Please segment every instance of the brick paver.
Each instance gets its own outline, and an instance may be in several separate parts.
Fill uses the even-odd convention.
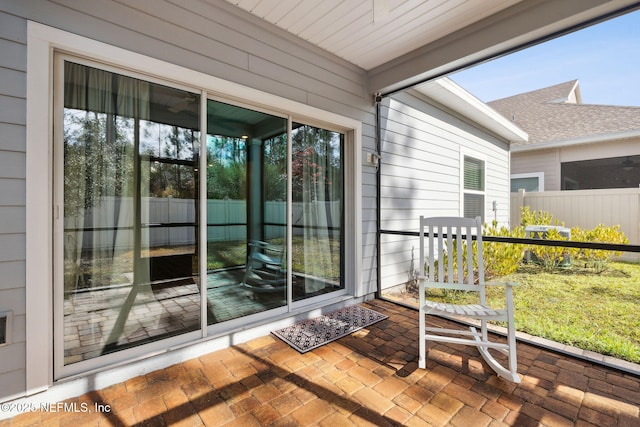
[[[246,426],[382,426],[386,425],[427,426],[495,426],[504,425],[527,426],[569,426],[573,425],[622,426],[640,425],[640,378],[528,345],[518,344],[520,373],[524,382],[516,385],[496,377],[472,348],[430,343],[429,359],[425,371],[417,368],[417,311],[376,299],[366,305],[389,316],[387,320],[371,326],[365,330],[301,355],[274,336],[264,336],[247,343],[216,352],[65,401],[67,407],[87,405],[91,408],[96,404],[109,405],[111,412],[39,412],[20,415],[0,422],[0,427],[28,425],[117,426],[121,425]]]

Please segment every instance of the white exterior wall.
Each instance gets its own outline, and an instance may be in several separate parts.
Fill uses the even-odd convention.
[[[366,91],[366,72],[301,41],[221,1],[202,1],[175,2],[165,0],[120,2],[108,0],[76,1],[71,0],[39,1],[5,0],[0,5],[0,150],[0,285],[0,311],[13,311],[12,343],[0,348],[0,401],[18,397],[27,391],[26,368],[26,290],[30,285],[26,278],[26,163],[27,66],[27,24],[30,20],[219,78],[350,118],[362,122],[362,148],[367,151],[375,150],[375,110]],[[362,163],[362,275],[364,286],[356,292],[362,295],[376,290],[375,167]],[[51,328],[46,320],[41,327]]]
[[[11,341],[0,348],[0,398],[24,391],[25,383],[26,326],[25,279],[26,193],[25,147],[26,101],[26,40],[27,36],[26,25],[22,19],[6,14],[0,13],[0,218],[0,312],[9,311],[13,313]]]
[[[433,106],[415,96],[403,94],[386,101],[382,113],[381,189],[381,230],[418,231],[418,216],[460,216],[462,208],[461,188],[462,156],[467,155],[484,160],[486,176],[485,189],[485,222],[494,220],[493,201],[497,203],[497,219],[502,226],[509,223],[509,157],[508,146],[505,142],[462,120],[453,114]],[[417,238],[383,234],[381,240],[381,257],[382,288],[386,289],[407,282],[416,266],[419,248]]]

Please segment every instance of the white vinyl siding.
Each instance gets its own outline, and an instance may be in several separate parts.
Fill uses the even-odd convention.
[[[428,103],[418,95],[403,94],[384,101],[382,112],[381,189],[381,230],[417,231],[419,216],[460,216],[462,209],[462,173],[461,154],[465,153],[472,156],[482,156],[485,162],[485,212],[492,212],[490,207],[495,199],[497,207],[496,219],[505,226],[509,220],[509,156],[507,144],[450,113]],[[412,270],[417,268],[417,239],[413,240],[405,236],[383,235],[380,255],[383,289],[404,283],[409,280]]]
[[[0,278],[0,312],[11,312],[10,319],[6,325],[6,344],[0,347],[0,401],[7,397],[19,395],[25,388],[25,324],[26,320],[25,291],[25,235],[26,231],[25,214],[25,174],[26,74],[26,27],[23,20],[0,11],[0,82]]]

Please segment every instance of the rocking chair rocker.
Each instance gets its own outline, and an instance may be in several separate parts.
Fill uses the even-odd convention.
[[[258,294],[265,293],[276,293],[284,291],[286,282],[284,266],[284,250],[281,248],[262,241],[252,241],[248,243],[247,262],[243,281],[243,285]]]
[[[425,244],[428,244],[427,272],[419,275],[419,368],[426,368],[426,350],[428,340],[457,344],[476,346],[486,362],[499,376],[516,383],[521,382],[517,370],[516,346],[512,287],[516,283],[485,283],[482,253],[482,227],[480,219],[449,217],[426,218],[420,216],[420,257],[421,263],[425,262]],[[425,291],[434,288],[477,292],[479,304],[470,304],[462,305],[443,303],[426,300]],[[462,330],[431,327],[426,326],[426,314],[457,318],[459,320],[471,320],[480,322],[480,332],[472,325],[468,331]],[[501,285],[505,286],[506,307],[502,309],[495,309],[486,305],[485,285]],[[507,344],[489,340],[487,325],[488,320],[507,321]],[[507,366],[503,366],[488,350],[493,349],[507,355]],[[473,262],[473,243],[471,238],[476,235],[477,263]],[[474,276],[474,269],[477,269],[477,282]]]

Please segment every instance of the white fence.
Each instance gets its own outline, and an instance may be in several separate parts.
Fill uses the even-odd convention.
[[[108,248],[114,245],[120,248],[130,248],[133,244],[133,232],[116,233],[117,229],[133,229],[133,199],[106,197],[93,207],[85,211],[84,215],[64,218],[67,237],[73,239],[80,238],[84,240],[86,245],[95,248]],[[180,223],[196,223],[196,204],[194,200],[170,198],[142,198],[141,216],[143,225],[148,225],[142,228],[142,241],[150,247],[190,245],[195,243],[197,228],[193,226],[179,226]],[[207,208],[208,242],[245,240],[247,231],[247,211],[246,200],[207,200]],[[264,230],[266,239],[284,237],[286,228],[282,225],[268,225],[272,224],[284,224],[286,220],[286,201],[267,201],[264,206],[265,224]],[[314,213],[324,213],[328,209],[336,225],[340,223],[340,202],[330,202],[328,208],[324,202],[293,203],[292,210],[293,225],[302,224],[303,211]],[[314,224],[322,228],[327,226],[322,219],[324,215],[312,215]],[[92,233],[82,233],[88,229],[93,229]],[[294,228],[294,234],[303,230]],[[172,224],[172,226],[160,226],[163,224]]]
[[[591,229],[600,224],[607,226],[620,226],[620,230],[628,237],[630,244],[640,245],[640,189],[636,188],[620,189],[586,190],[537,192],[526,193],[523,189],[511,195],[511,224],[513,228],[520,224],[520,209],[526,205],[533,211],[545,211],[551,214],[567,227],[579,227],[585,229]],[[627,253],[623,258],[635,261],[640,261],[640,253]]]

